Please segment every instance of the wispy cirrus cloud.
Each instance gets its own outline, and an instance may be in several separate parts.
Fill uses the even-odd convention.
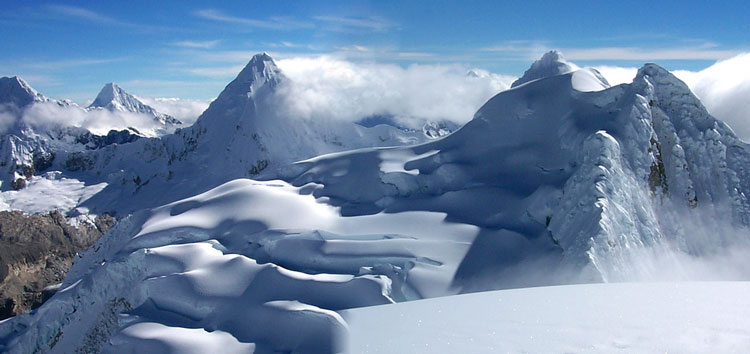
[[[128,59],[127,57],[119,57],[117,58],[81,58],[64,60],[48,61],[24,62],[19,65],[20,67],[38,70],[55,70],[67,68],[79,67],[111,63],[124,61]]]
[[[70,18],[74,18],[96,23],[120,25],[132,25],[132,24],[118,20],[114,18],[84,8],[66,5],[48,4],[46,8],[56,13]]]
[[[111,16],[82,7],[67,5],[49,4],[42,7],[49,13],[54,14],[54,18],[58,19],[74,21],[82,21],[103,26],[107,26],[127,28],[134,31],[139,32],[170,31],[175,31],[176,29],[170,27],[124,21]],[[48,16],[51,14],[41,14],[41,16]],[[185,28],[179,30],[184,32]]]
[[[332,29],[338,30],[357,29],[362,29],[376,31],[385,31],[395,27],[395,23],[379,17],[368,17],[364,18],[354,17],[328,16],[314,16],[313,19],[324,23],[330,25]]]
[[[230,15],[215,9],[203,9],[192,12],[194,16],[205,19],[220,22],[248,26],[246,27],[279,30],[290,30],[295,29],[310,28],[314,26],[312,23],[295,19],[290,17],[270,17],[266,19],[257,19],[241,17]]]
[[[179,41],[172,43],[177,46],[190,48],[207,49],[213,48],[221,42],[221,40],[196,41],[186,40],[182,40],[184,41]]]
[[[696,40],[691,40],[688,42],[701,42],[691,45],[668,47],[611,46],[591,47],[568,47],[554,46],[545,41],[508,41],[497,45],[481,48],[480,51],[486,52],[501,53],[506,56],[521,59],[530,59],[537,58],[547,51],[554,49],[561,51],[568,60],[593,61],[646,61],[669,60],[717,60],[730,58],[746,51],[740,48],[725,48],[716,43]]]

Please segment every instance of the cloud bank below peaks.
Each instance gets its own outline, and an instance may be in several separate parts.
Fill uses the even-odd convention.
[[[22,122],[39,130],[44,130],[59,127],[73,127],[84,128],[98,135],[105,135],[111,130],[121,130],[133,127],[146,136],[157,136],[159,129],[164,127],[149,116],[144,114],[116,111],[110,111],[102,109],[85,110],[78,106],[61,106],[54,102],[43,102],[34,104],[25,108],[21,117]]]
[[[446,120],[461,124],[470,120],[478,108],[494,95],[510,86],[515,77],[499,75],[457,64],[441,65],[410,65],[406,67],[389,64],[352,62],[327,56],[314,57],[301,57],[278,60],[278,65],[291,82],[279,88],[280,97],[285,102],[280,106],[292,117],[354,121],[373,116],[392,116],[398,122],[407,126],[426,120],[433,121]]]

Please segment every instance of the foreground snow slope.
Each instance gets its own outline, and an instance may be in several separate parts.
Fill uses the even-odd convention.
[[[343,311],[342,316],[348,321],[350,334],[347,352],[360,354],[393,353],[429,354],[458,353],[745,353],[750,347],[750,282],[691,282],[685,283],[618,283],[529,288],[462,295]]]
[[[664,279],[748,279],[748,226],[750,222],[750,150],[727,126],[711,117],[685,85],[665,70],[650,63],[641,68],[632,84],[610,87],[595,70],[587,69],[545,77],[533,73],[548,73],[543,60],[532,69],[534,79],[494,96],[476,113],[474,119],[450,136],[417,146],[361,149],[319,156],[279,168],[280,181],[233,180],[199,195],[133,214],[122,222],[77,262],[57,295],[34,313],[0,323],[0,349],[14,352],[94,350],[119,351],[179,351],[184,344],[174,338],[202,338],[200,342],[246,349],[252,344],[257,352],[286,351],[317,353],[335,351],[347,324],[333,311],[480,290],[568,283]],[[128,166],[128,172],[114,173],[107,184],[113,204],[136,206],[203,190],[207,183],[246,173],[248,159],[275,156],[268,167],[304,152],[303,146],[326,149],[330,140],[316,140],[325,125],[276,126],[260,105],[277,84],[273,63],[261,54],[253,60],[192,127],[166,139],[140,140],[113,150],[117,159],[100,152],[80,156],[98,172]],[[81,190],[84,205],[102,205],[104,192],[92,196]],[[629,307],[628,298],[617,298],[618,306]]]
[[[323,353],[338,350],[338,340],[345,333],[346,323],[333,311],[455,293],[451,279],[478,230],[476,226],[444,222],[445,213],[422,211],[342,217],[338,208],[319,202],[310,194],[314,186],[297,188],[281,181],[258,182],[250,180],[236,180],[200,195],[151,210],[139,212],[123,220],[75,263],[58,293],[35,312],[0,323],[0,350],[18,353],[42,351],[71,352],[78,350],[104,350],[108,352],[180,351],[186,344],[174,338],[204,336],[205,342],[247,348],[239,343],[252,343],[259,350],[295,350],[302,353]]]

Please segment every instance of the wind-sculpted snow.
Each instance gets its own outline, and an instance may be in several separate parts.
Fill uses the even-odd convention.
[[[429,210],[447,213],[448,220],[475,225],[483,228],[456,274],[455,283],[473,289],[574,281],[603,281],[661,278],[655,257],[673,252],[700,255],[748,238],[742,236],[748,225],[748,172],[749,150],[724,124],[711,117],[683,83],[654,64],[643,67],[632,85],[609,86],[595,70],[545,77],[499,94],[482,106],[470,123],[444,139],[417,146],[334,154],[300,162],[286,170],[283,176],[297,185],[316,183],[315,195],[341,207],[344,214]],[[686,215],[701,221],[695,230],[680,229],[678,220]],[[404,156],[400,164],[394,164],[390,156]]]
[[[750,152],[725,124],[712,118],[684,84],[662,68],[647,63],[632,83],[611,87],[596,71],[586,69],[564,74],[537,69],[534,79],[491,98],[464,127],[445,137],[415,146],[377,147],[358,127],[302,123],[273,115],[270,104],[278,73],[269,57],[258,54],[193,126],[165,139],[148,139],[75,156],[76,166],[108,176],[106,190],[87,199],[81,207],[115,206],[121,211],[161,202],[164,206],[134,213],[77,261],[58,294],[35,312],[0,324],[0,340],[10,352],[96,350],[110,351],[181,351],[185,344],[174,339],[189,336],[239,351],[315,353],[337,351],[347,326],[337,310],[490,289],[582,282],[747,278],[750,216]],[[238,179],[190,197],[230,178],[252,175],[273,181]],[[337,151],[333,146],[350,147],[370,147],[307,158],[306,154]]]
[[[0,340],[10,352],[46,351],[67,352],[81,349],[114,352],[163,349],[180,350],[173,336],[182,336],[190,328],[207,341],[245,350],[251,342],[257,350],[293,351],[303,353],[335,352],[346,329],[345,321],[333,311],[455,293],[451,278],[479,229],[475,226],[446,222],[443,213],[421,211],[342,217],[337,208],[318,201],[308,193],[313,185],[297,188],[280,181],[237,180],[200,195],[148,211],[139,212],[123,221],[77,261],[57,294],[35,313],[0,324]]]

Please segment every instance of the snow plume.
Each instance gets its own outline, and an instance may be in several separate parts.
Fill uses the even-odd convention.
[[[171,116],[183,122],[184,126],[188,126],[192,125],[208,106],[212,100],[183,99],[179,98],[160,98],[138,97],[143,103],[154,108],[155,109],[160,112]]]
[[[357,63],[326,56],[284,59],[278,61],[278,65],[291,82],[280,87],[281,98],[288,115],[305,118],[324,117],[343,120],[354,121],[373,116],[393,116],[399,123],[407,125],[416,120],[448,120],[458,123],[464,123],[471,119],[475,111],[492,96],[507,88],[515,78],[491,73],[456,64],[442,65],[412,65],[405,67],[391,64]]]
[[[120,130],[130,127],[134,128],[146,136],[155,136],[161,125],[148,115],[117,111],[113,112],[108,110],[98,109],[88,111],[76,106],[61,106],[53,102],[46,102],[42,103],[36,103],[23,110],[22,121],[27,124],[38,129],[47,129],[53,127],[79,127],[87,129],[95,134],[106,135],[111,129]]]

